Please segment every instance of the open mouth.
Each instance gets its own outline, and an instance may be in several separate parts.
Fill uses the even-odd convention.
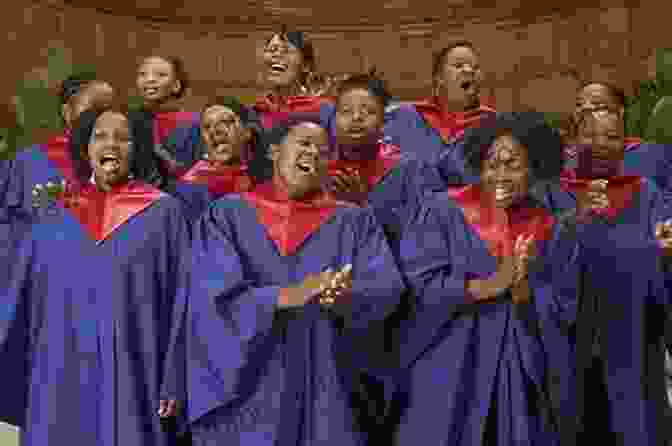
[[[316,171],[316,164],[317,164],[314,160],[302,159],[297,162],[296,166],[299,171],[305,174],[314,174]]]
[[[151,87],[147,87],[143,89],[144,94],[147,96],[153,96],[157,94],[158,94],[159,90],[158,88]]]
[[[282,74],[286,73],[288,69],[287,65],[279,63],[274,63],[270,65],[270,72],[274,74]]]
[[[108,172],[112,172],[118,170],[120,166],[120,162],[118,156],[114,154],[105,154],[99,159],[99,164],[103,171]]]
[[[474,85],[474,82],[472,81],[463,81],[460,85],[461,88],[466,91],[467,90],[471,90]]]

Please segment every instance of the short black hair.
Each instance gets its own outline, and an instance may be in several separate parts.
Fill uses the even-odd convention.
[[[560,133],[546,123],[543,114],[535,112],[508,112],[499,113],[485,119],[478,128],[473,128],[466,132],[464,140],[464,150],[467,168],[475,175],[481,175],[482,163],[495,139],[503,134],[511,134],[514,139],[527,148],[528,160],[533,178],[537,180],[551,180],[559,177],[563,164],[563,145]]]
[[[64,105],[81,92],[83,88],[95,81],[99,81],[98,80],[95,72],[81,72],[69,76],[58,84],[57,91],[57,95],[59,98],[61,105]]]
[[[473,43],[467,40],[458,40],[450,43],[446,46],[434,53],[432,57],[432,79],[439,75],[442,70],[447,54],[454,49],[460,47],[465,47],[470,49],[474,52],[476,52],[476,49]]]
[[[387,90],[386,82],[380,77],[375,74],[375,70],[369,73],[357,74],[348,77],[340,83],[336,93],[338,94],[337,101],[338,102],[341,96],[350,91],[356,89],[361,89],[369,91],[380,103],[384,109],[389,103],[391,97]]]
[[[618,105],[624,107],[626,104],[626,95],[624,90],[615,84],[607,81],[595,80],[590,80],[582,83],[579,92],[584,90],[588,86],[593,84],[598,85],[605,87],[616,101]]]
[[[101,115],[107,112],[113,112],[123,114],[128,120],[132,146],[131,164],[130,169],[135,178],[141,180],[147,180],[156,170],[152,141],[147,141],[143,137],[144,133],[139,128],[136,122],[132,120],[127,110],[114,107],[109,107],[104,109],[87,110],[81,113],[73,128],[69,143],[70,156],[75,168],[75,173],[78,180],[83,183],[88,182],[92,174],[92,169],[87,158],[88,147],[96,122]]]

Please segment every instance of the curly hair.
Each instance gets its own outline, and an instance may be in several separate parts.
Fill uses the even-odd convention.
[[[560,133],[548,125],[541,113],[533,112],[509,112],[497,114],[483,121],[480,127],[472,129],[466,132],[464,140],[464,148],[466,167],[475,175],[480,175],[483,161],[496,138],[504,134],[509,134],[518,142],[527,148],[528,160],[532,176],[536,180],[546,181],[557,178],[560,174],[563,164],[563,145]]]
[[[153,151],[153,142],[144,140],[143,136],[146,132],[139,131],[138,127],[130,117],[128,111],[114,107],[110,107],[105,109],[89,110],[82,112],[73,128],[69,144],[69,153],[74,166],[77,179],[83,183],[88,181],[92,174],[92,170],[88,158],[88,148],[95,125],[100,116],[107,112],[113,112],[123,114],[128,120],[132,145],[131,164],[130,169],[134,178],[146,181],[156,172],[156,162]]]
[[[81,73],[73,74],[59,83],[57,87],[56,93],[60,100],[61,105],[64,105],[70,101],[73,97],[78,95],[84,87],[98,80],[96,74],[92,72],[83,72]]]

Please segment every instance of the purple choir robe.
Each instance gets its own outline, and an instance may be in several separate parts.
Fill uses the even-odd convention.
[[[493,114],[495,110],[490,107],[482,106],[474,112],[466,113],[442,113],[435,101],[430,99],[413,104],[405,104],[401,105],[388,115],[384,129],[384,133],[389,142],[402,148],[404,152],[435,165],[442,159],[452,159],[458,170],[463,164],[462,157],[459,148],[466,129],[476,126],[483,117]]]
[[[661,267],[661,251],[654,237],[655,224],[668,219],[672,216],[663,193],[652,181],[636,176],[610,177],[607,192],[612,206],[597,215],[580,216],[575,225],[575,237],[579,252],[576,262],[581,272],[581,298],[573,340],[576,346],[576,366],[577,394],[592,395],[601,380],[606,386],[606,394],[590,396],[586,406],[579,404],[575,429],[585,432],[585,438],[599,436],[610,444],[622,445],[642,444],[659,446],[669,440],[664,417],[666,407],[664,379],[664,357],[663,342],[665,317],[669,314],[669,297],[665,289],[665,274]],[[599,357],[606,368],[602,377],[589,377],[594,355],[594,327],[599,327]],[[563,186],[572,197],[587,184],[572,171],[563,174]],[[594,400],[605,399],[603,406],[607,413],[600,416],[594,410]],[[605,430],[610,428],[614,433],[610,438]]]
[[[668,201],[672,198],[672,148],[666,145],[646,143],[637,138],[626,138],[622,173],[625,175],[633,175],[642,176],[651,179],[661,190]],[[576,167],[578,147],[574,146],[567,146],[565,150],[566,156],[566,168],[571,169]]]
[[[181,207],[175,199],[147,186],[132,182],[105,194],[88,185],[78,192],[37,210],[29,233],[22,242],[11,273],[10,287],[0,290],[0,361],[3,365],[3,378],[0,384],[3,403],[0,416],[22,428],[22,445],[57,446],[73,443],[106,446],[161,446],[173,444],[175,432],[164,432],[156,412],[163,378],[164,361],[170,338],[174,304],[185,300],[190,254],[186,223]]]
[[[197,226],[194,248],[194,263],[190,298],[180,319],[185,325],[174,338],[177,346],[186,345],[186,352],[174,351],[167,372],[173,376],[166,388],[164,398],[187,398],[186,413],[196,445],[268,445],[291,446],[320,444],[363,445],[365,435],[357,430],[349,399],[353,374],[367,359],[354,348],[366,337],[368,324],[385,318],[398,304],[404,285],[382,230],[370,211],[322,198],[307,202],[291,202],[271,184],[267,183],[248,193],[228,196],[213,203]],[[315,274],[330,267],[339,269],[347,264],[353,265],[353,288],[346,301],[339,304],[333,314],[313,302],[299,309],[279,310],[276,305],[282,288],[299,282],[308,274]],[[180,364],[186,364],[186,371],[179,371]],[[180,336],[186,336],[186,343],[179,342]]]
[[[399,420],[394,442],[400,446],[422,443],[462,446],[479,446],[486,444],[517,445],[553,445],[559,442],[557,418],[573,408],[571,398],[573,387],[570,344],[562,331],[563,326],[573,321],[576,296],[574,287],[555,287],[556,277],[575,277],[564,266],[572,252],[564,248],[565,258],[557,254],[530,271],[529,282],[533,298],[529,304],[513,304],[508,292],[501,298],[485,303],[475,302],[466,291],[466,280],[489,277],[496,269],[496,254],[511,253],[513,240],[520,234],[535,234],[541,259],[548,258],[558,244],[561,225],[541,205],[531,204],[507,210],[492,211],[480,205],[478,186],[470,186],[451,198],[445,191],[428,199],[415,213],[402,240],[400,258],[402,269],[415,295],[415,307],[403,329],[398,396]]]

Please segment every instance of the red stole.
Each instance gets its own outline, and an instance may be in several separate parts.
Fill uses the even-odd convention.
[[[109,192],[100,191],[92,184],[84,184],[78,190],[59,196],[59,200],[81,224],[92,239],[100,243],[133,217],[146,209],[164,195],[161,191],[143,183],[131,181],[123,185],[117,186]]]
[[[343,206],[343,203],[336,201],[327,194],[321,191],[301,201],[290,200],[279,181],[275,180],[258,186],[254,191],[242,193],[243,198],[256,209],[258,221],[265,227],[267,235],[274,243],[282,256],[287,256],[295,254],[302,244],[325,223],[330,219],[338,208]]]
[[[612,219],[629,206],[635,194],[640,190],[642,182],[642,178],[638,176],[616,176],[603,179],[608,180],[606,193],[610,204],[608,208],[604,209],[594,210],[594,214],[605,216]],[[563,189],[576,195],[587,190],[590,182],[596,179],[578,178],[575,170],[569,170],[563,172],[561,176],[561,185]]]
[[[330,176],[335,174],[342,170],[349,169],[356,170],[360,175],[366,179],[369,188],[373,188],[387,173],[399,164],[401,157],[401,153],[398,146],[386,143],[379,143],[377,152],[375,158],[368,160],[333,160],[328,162],[328,171]]]
[[[477,233],[482,240],[486,242],[489,252],[494,256],[499,257],[512,255],[515,242],[518,236],[527,237],[531,235],[538,241],[546,240],[551,237],[554,220],[553,215],[543,208],[514,206],[508,209],[496,208],[485,201],[486,199],[479,185],[470,185],[457,190],[453,190],[450,195],[453,200],[461,209],[467,222]]]
[[[158,112],[154,114],[153,131],[154,144],[159,144],[165,141],[165,140],[173,131],[179,127],[187,127],[195,124],[199,122],[199,114],[192,112],[177,111],[175,112]]]
[[[321,96],[290,96],[284,97],[268,95],[258,98],[253,107],[257,113],[261,114],[261,120],[263,128],[271,128],[280,121],[286,120],[291,113],[318,113],[322,104],[334,102],[333,98]]]
[[[214,163],[207,160],[200,160],[181,177],[181,180],[191,183],[205,185],[213,196],[219,197],[228,194],[250,191],[254,185],[252,180],[248,173],[246,164],[235,166],[225,166]]]
[[[473,127],[477,127],[485,116],[496,112],[494,109],[481,104],[478,109],[466,112],[447,112],[443,111],[435,98],[415,103],[415,107],[419,114],[424,118],[425,122],[439,133],[444,143],[448,144],[462,137],[466,129]]]
[[[627,152],[631,151],[636,150],[641,147],[642,143],[641,139],[637,137],[626,137],[624,143],[624,151]],[[564,150],[565,158],[567,160],[575,159],[578,154],[579,146],[571,144],[573,145],[567,145]]]
[[[45,145],[41,145],[42,150],[49,160],[60,173],[63,178],[67,181],[73,181],[75,177],[74,168],[69,150],[70,132],[66,131],[63,135],[56,136],[49,138]]]

